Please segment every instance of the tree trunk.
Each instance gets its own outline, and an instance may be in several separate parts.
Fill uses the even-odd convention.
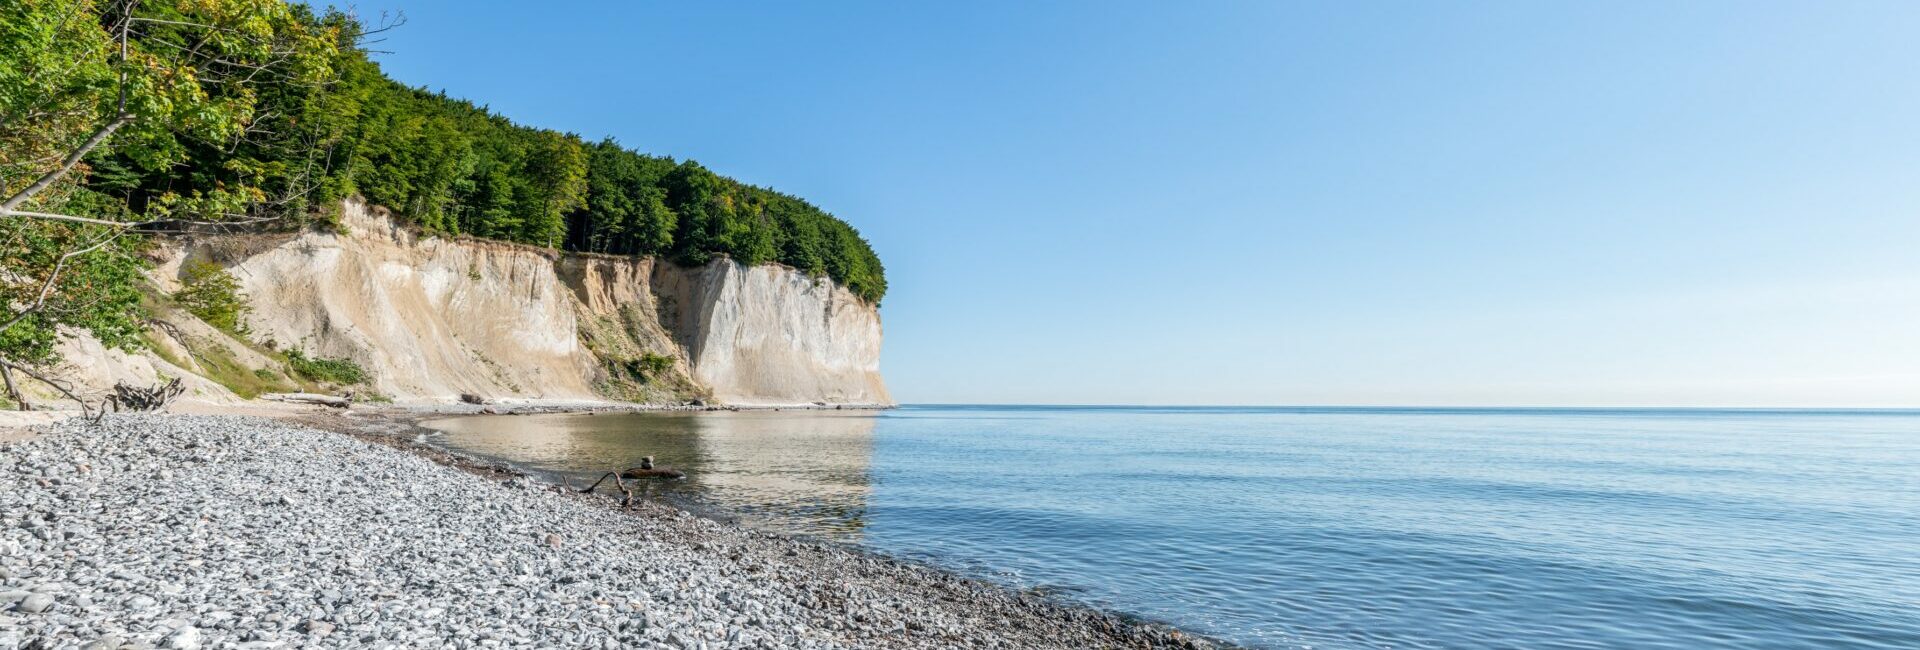
[[[21,411],[31,411],[32,407],[24,395],[19,390],[15,383],[10,369],[4,366],[0,366],[0,378],[4,379],[5,388],[8,398],[16,402],[17,409]]]

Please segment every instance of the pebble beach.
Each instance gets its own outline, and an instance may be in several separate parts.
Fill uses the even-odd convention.
[[[997,648],[1210,647],[1207,642],[1166,628],[838,545],[766,533],[694,516],[671,506],[645,501],[621,508],[616,494],[591,495],[515,475],[491,476],[393,446],[280,420],[243,416],[110,415],[97,424],[72,419],[0,445],[0,648],[552,647],[557,648]]]

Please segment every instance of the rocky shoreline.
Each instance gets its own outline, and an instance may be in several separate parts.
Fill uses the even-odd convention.
[[[463,460],[411,441],[406,421],[320,428],[259,417],[113,414],[96,426],[71,419],[27,440],[0,443],[0,648],[519,647],[693,648],[1212,647],[1211,642],[1164,628],[832,544],[762,533],[703,519],[667,505],[643,502],[622,510],[608,497],[580,494]]]

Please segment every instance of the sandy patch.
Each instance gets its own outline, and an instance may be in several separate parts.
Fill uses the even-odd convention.
[[[75,411],[0,411],[0,444],[29,439],[37,435],[37,427],[52,424],[80,414]]]

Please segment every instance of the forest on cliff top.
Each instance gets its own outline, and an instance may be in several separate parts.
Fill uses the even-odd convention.
[[[723,254],[746,264],[777,262],[830,277],[874,303],[886,292],[883,266],[856,229],[802,199],[717,175],[695,162],[641,154],[609,140],[589,142],[574,134],[520,125],[473,102],[402,84],[383,74],[366,44],[391,23],[368,27],[351,15],[273,0],[154,1],[22,0],[8,3],[0,48],[10,69],[0,73],[6,114],[0,128],[31,127],[33,117],[56,112],[98,113],[119,94],[122,114],[144,114],[85,155],[68,188],[40,200],[122,220],[182,218],[211,221],[270,217],[299,222],[325,218],[344,197],[361,196],[431,233],[462,234],[583,252],[660,256],[692,266]],[[29,163],[35,153],[20,145],[0,162]],[[29,175],[6,179],[11,194]]]

